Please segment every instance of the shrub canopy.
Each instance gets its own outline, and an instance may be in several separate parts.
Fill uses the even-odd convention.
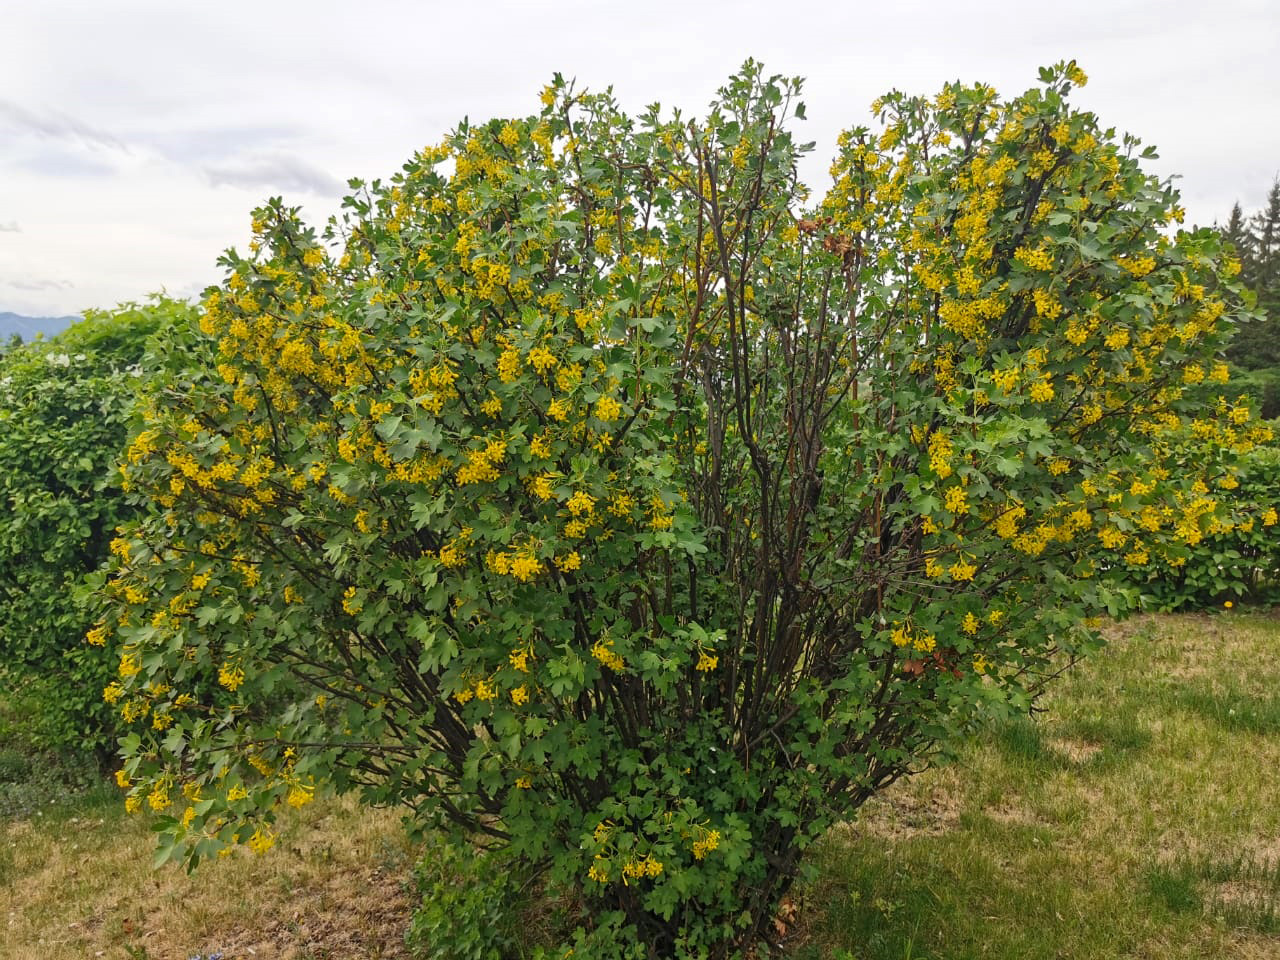
[[[882,127],[841,136],[830,193],[814,206],[796,176],[799,84],[746,65],[702,118],[623,114],[608,95],[579,93],[557,78],[535,116],[463,125],[386,183],[360,184],[322,238],[276,200],[255,213],[252,251],[226,255],[227,281],[208,292],[187,365],[157,380],[145,426],[127,452],[129,485],[156,508],[135,530],[109,587],[119,675],[106,692],[140,728],[126,740],[128,803],[164,811],[162,853],[196,861],[235,841],[269,847],[271,813],[329,781],[488,837],[587,898],[602,939],[622,930],[655,955],[723,951],[761,935],[809,840],[994,709],[1023,709],[1044,680],[1097,642],[1097,616],[1124,612],[1131,596],[1110,577],[1125,558],[1170,559],[1226,516],[1215,499],[1236,455],[1261,438],[1244,405],[1203,403],[1226,375],[1216,357],[1239,305],[1232,267],[1212,230],[1168,232],[1181,217],[1175,191],[1142,172],[1135,146],[1066,101],[1084,77],[1073,63],[1042,71],[1042,85],[1004,101],[990,87],[949,84],[933,99],[891,93],[874,106]],[[1163,453],[1189,431],[1213,440],[1195,475],[1170,469]]]

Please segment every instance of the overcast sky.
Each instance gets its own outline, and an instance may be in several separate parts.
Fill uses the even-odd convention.
[[[1160,149],[1153,171],[1179,180],[1191,223],[1224,218],[1233,202],[1257,209],[1280,164],[1280,0],[1076,0],[1072,3],[814,0],[627,0],[404,2],[113,0],[4,0],[0,34],[0,311],[56,316],[137,298],[160,288],[186,297],[221,278],[215,261],[223,248],[246,243],[250,210],[272,194],[301,205],[318,225],[337,208],[347,178],[389,176],[419,147],[439,139],[458,119],[535,113],[538,92],[556,70],[595,90],[611,85],[629,111],[655,101],[699,110],[746,57],[756,57],[772,72],[805,76],[808,118],[800,134],[817,142],[817,157],[804,172],[820,189],[838,130],[870,121],[868,103],[890,88],[933,94],[947,79],[982,80],[1011,95],[1035,83],[1037,66],[1075,57],[1091,78],[1076,102]]]

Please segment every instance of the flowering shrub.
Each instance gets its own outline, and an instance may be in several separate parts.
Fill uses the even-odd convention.
[[[39,736],[52,745],[86,747],[107,754],[117,728],[115,715],[101,699],[100,690],[115,672],[104,651],[82,643],[93,617],[76,597],[88,578],[105,560],[115,527],[134,512],[124,504],[116,462],[123,447],[147,337],[175,317],[191,318],[194,309],[160,298],[151,304],[88,312],[86,318],[54,339],[15,346],[0,357],[0,659],[0,682],[28,699],[35,708]]]
[[[829,194],[814,207],[796,176],[799,82],[766,77],[751,63],[722,90],[705,120],[623,115],[608,96],[579,94],[557,78],[536,116],[462,126],[387,183],[355,184],[344,215],[320,238],[277,200],[256,212],[251,252],[226,255],[227,281],[208,293],[188,365],[159,378],[124,468],[131,489],[155,506],[118,551],[108,620],[119,671],[104,693],[138,729],[125,742],[127,804],[161,811],[162,853],[195,863],[234,842],[267,849],[274,810],[307,802],[321,782],[410,806],[421,823],[446,822],[496,846],[591,904],[594,921],[576,942],[594,957],[640,943],[650,956],[726,955],[763,936],[809,842],[880,789],[943,752],[961,730],[993,710],[1022,709],[1062,661],[1097,646],[1096,616],[1126,611],[1133,596],[1105,574],[1121,562],[1172,558],[1226,515],[1212,493],[1230,477],[1232,459],[1266,435],[1243,407],[1203,404],[1226,374],[1215,357],[1240,302],[1215,232],[1166,232],[1181,216],[1175,191],[1143,173],[1134,148],[1067,103],[1084,76],[1073,63],[1043,71],[1041,85],[1008,101],[986,86],[949,85],[932,100],[892,93],[874,106],[883,127],[842,135]],[[1214,447],[1197,472],[1174,471],[1164,453],[1192,433]]]
[[[1261,446],[1241,458],[1233,475],[1225,476],[1218,497],[1231,503],[1232,516],[1214,519],[1200,540],[1187,543],[1165,564],[1126,565],[1125,576],[1154,608],[1167,611],[1221,606],[1227,599],[1273,600],[1277,595],[1277,576],[1280,571],[1280,451],[1273,446]]]

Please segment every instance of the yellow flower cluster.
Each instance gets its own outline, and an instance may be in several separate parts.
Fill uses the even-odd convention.
[[[497,480],[500,475],[498,467],[504,459],[507,451],[507,441],[500,436],[489,439],[483,448],[471,450],[467,456],[467,462],[456,470],[456,480],[461,487],[470,484],[491,483]]]
[[[957,485],[947,488],[944,497],[944,505],[947,510],[955,514],[960,514],[966,512],[968,508],[967,494],[963,486]]]
[[[258,855],[264,854],[273,847],[276,839],[274,833],[260,828],[254,831],[248,842],[248,846],[252,852]]]
[[[701,837],[692,844],[692,852],[695,859],[700,861],[706,858],[707,854],[717,849],[720,843],[721,835],[718,830],[710,830],[700,829]]]
[[[613,648],[612,640],[606,637],[597,641],[590,649],[592,656],[602,665],[616,672],[622,671],[625,667],[624,661]]]
[[[1014,255],[1015,259],[1030,269],[1047,272],[1052,271],[1054,264],[1052,255],[1043,247],[1033,249],[1023,246],[1016,249]]]
[[[925,653],[933,651],[936,646],[936,639],[934,634],[916,631],[908,624],[896,624],[891,632],[891,642],[898,648],[912,647],[917,652]]]
[[[954,451],[953,443],[945,431],[935,431],[930,435],[928,445],[929,460],[931,468],[940,479],[945,479],[953,473],[950,459]]]
[[[244,682],[246,677],[245,671],[238,665],[225,662],[219,668],[218,680],[220,685],[233,692],[237,690]]]
[[[651,853],[640,859],[629,859],[623,864],[622,873],[622,878],[625,886],[631,879],[652,878],[659,876],[663,870],[662,862],[653,857]]]

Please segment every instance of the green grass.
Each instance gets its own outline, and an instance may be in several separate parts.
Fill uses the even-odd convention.
[[[1261,613],[1142,618],[1117,633],[1105,652],[1063,679],[1044,702],[1045,713],[995,726],[969,743],[959,763],[904,782],[867,806],[857,821],[832,831],[811,855],[817,878],[802,888],[805,921],[792,956],[854,960],[1005,960],[1137,958],[1280,957],[1280,643],[1280,618]]]
[[[857,821],[832,830],[808,857],[816,877],[795,891],[801,910],[784,954],[794,960],[1064,960],[1280,958],[1280,615],[1233,613],[1150,617],[1126,625],[1102,654],[1059,681],[1037,717],[996,725],[967,745],[959,762],[899,784],[866,807]],[[0,891],[10,899],[9,929],[0,929],[0,956],[29,960],[64,960],[146,946],[155,959],[223,949],[229,957],[279,955],[316,956],[399,956],[414,896],[403,888],[412,859],[393,816],[318,803],[286,830],[278,851],[267,858],[231,857],[190,878],[176,870],[152,872],[146,818],[124,816],[115,787],[96,778],[90,761],[43,754],[23,738],[23,716],[0,702]]]

